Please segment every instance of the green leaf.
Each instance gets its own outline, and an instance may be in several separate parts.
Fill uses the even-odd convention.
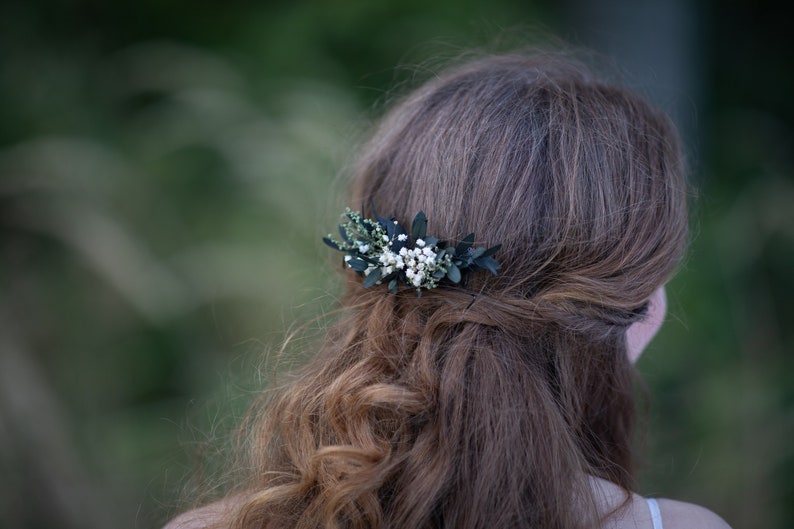
[[[503,245],[499,244],[487,249],[480,257],[489,257],[496,253],[501,247]]]
[[[388,284],[388,290],[393,293],[396,294],[398,291],[398,281],[396,278],[391,280]]]
[[[459,283],[461,279],[461,272],[459,268],[454,264],[450,264],[449,268],[447,269],[446,276],[448,279],[454,283]]]
[[[354,270],[358,272],[363,272],[369,267],[368,263],[360,259],[356,258],[353,258],[346,262]]]
[[[412,224],[412,237],[414,242],[418,239],[423,239],[426,235],[427,223],[427,219],[423,211],[419,211],[415,217]]]
[[[393,238],[394,229],[395,225],[392,219],[388,219],[378,216],[376,218],[378,222],[381,227],[386,233],[390,240]]]
[[[363,282],[363,287],[368,288],[376,284],[380,280],[381,276],[381,271],[378,267],[369,273],[366,277]]]
[[[471,251],[470,258],[471,260],[476,259],[480,257],[485,253],[485,249],[483,248],[475,248]]]
[[[327,237],[323,237],[323,242],[327,245],[336,250],[342,251],[338,244],[334,241],[331,239]]]
[[[461,240],[455,248],[456,253],[462,254],[468,250],[472,245],[474,241],[475,235],[471,233]]]
[[[339,225],[338,229],[341,236],[343,240],[349,244],[350,242],[349,238],[348,237],[344,228],[344,224],[340,225]]]
[[[475,264],[490,271],[493,275],[497,275],[497,270],[501,268],[501,266],[496,260],[491,257],[481,257],[475,261]]]

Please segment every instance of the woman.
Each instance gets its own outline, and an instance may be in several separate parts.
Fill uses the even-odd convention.
[[[648,501],[633,493],[631,441],[634,423],[633,362],[661,323],[665,308],[663,287],[683,255],[687,237],[687,183],[678,137],[669,120],[631,92],[595,79],[583,66],[557,55],[484,57],[440,75],[398,104],[384,119],[353,169],[351,205],[365,205],[361,217],[352,212],[343,225],[343,239],[328,243],[346,253],[345,291],[338,320],[329,330],[316,358],[257,412],[251,428],[251,478],[229,499],[179,517],[167,527],[301,528],[585,528],[723,528],[728,526],[707,509],[670,500]],[[408,265],[407,253],[430,247],[432,260]]]

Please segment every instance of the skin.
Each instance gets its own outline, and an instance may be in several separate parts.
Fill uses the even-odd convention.
[[[656,334],[664,321],[667,307],[666,294],[663,285],[650,296],[649,303],[648,313],[645,318],[629,327],[627,331],[627,354],[632,363],[636,362],[648,344]]]

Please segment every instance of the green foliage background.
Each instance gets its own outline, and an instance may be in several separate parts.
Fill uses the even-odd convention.
[[[393,87],[411,83],[418,62],[497,40],[505,27],[546,28],[582,45],[568,14],[577,4],[542,1],[249,2],[233,0],[215,5],[177,1],[105,2],[98,0],[5,1],[0,8],[0,524],[0,528],[157,527],[181,507],[181,486],[206,455],[205,443],[223,439],[257,391],[268,383],[269,356],[291,325],[333,306],[334,281],[320,237],[333,227],[344,204],[337,176]],[[694,177],[700,195],[690,258],[669,289],[672,313],[665,328],[640,362],[652,398],[642,492],[699,502],[722,514],[734,527],[789,527],[794,525],[794,386],[792,382],[794,234],[792,54],[783,20],[769,7],[684,2],[696,16],[692,54],[702,58],[697,80],[702,92],[691,111],[697,123],[690,135]],[[534,29],[507,31],[518,42],[536,40]]]

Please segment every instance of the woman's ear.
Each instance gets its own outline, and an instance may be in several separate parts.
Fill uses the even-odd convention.
[[[627,330],[626,338],[627,346],[627,352],[630,362],[635,363],[645,348],[660,328],[665,318],[667,305],[666,300],[666,294],[663,285],[653,293],[649,299],[648,313],[643,319],[631,325]]]

